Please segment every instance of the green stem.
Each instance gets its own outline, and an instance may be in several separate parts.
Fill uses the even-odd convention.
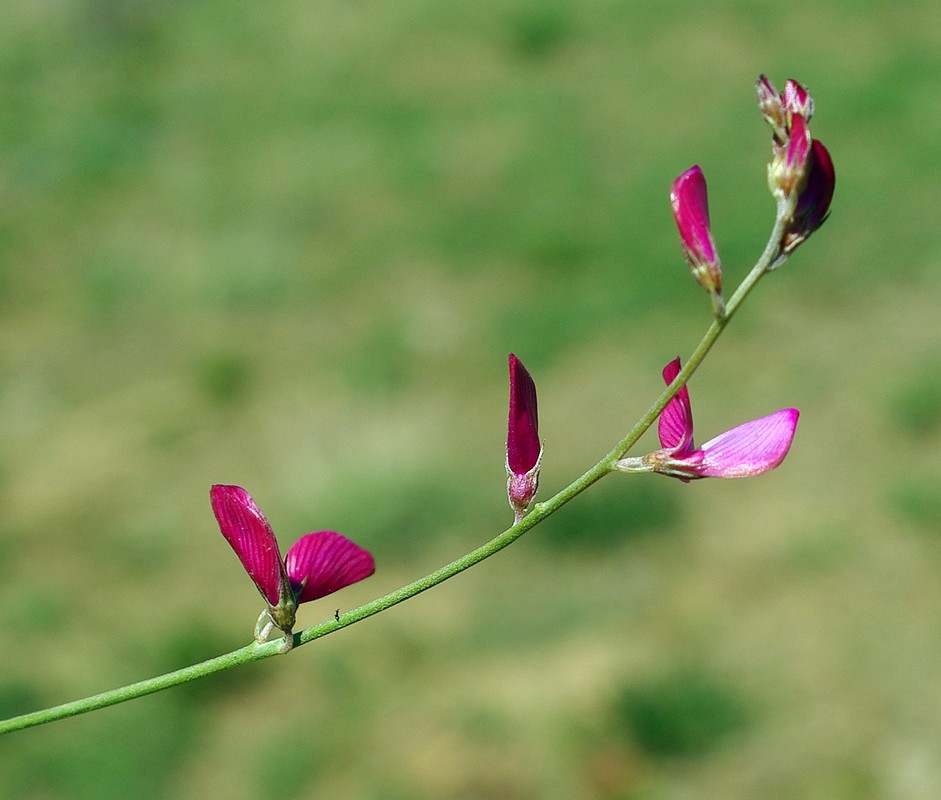
[[[0,722],[0,734],[39,725],[113,705],[150,694],[230,668],[278,654],[278,641],[261,645],[252,644],[231,652],[185,668],[89,697],[8,719]]]
[[[793,212],[793,203],[779,203],[776,222],[762,255],[725,305],[724,314],[716,317],[678,375],[628,433],[607,455],[573,482],[546,501],[539,503],[521,520],[483,545],[425,576],[355,609],[295,634],[295,648],[379,613],[440,584],[502,550],[600,479],[612,471],[614,463],[625,455],[657,418],[669,402],[695,372],[742,303],[761,278],[776,255],[783,231]],[[35,726],[99,709],[153,693],[225,670],[278,655],[281,651],[281,641],[253,643],[228,653],[188,667],[86,698],[0,721],[0,734]]]

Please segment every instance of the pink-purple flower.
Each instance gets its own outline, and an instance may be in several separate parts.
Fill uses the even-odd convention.
[[[658,432],[662,449],[640,457],[623,458],[615,464],[617,469],[629,472],[656,472],[678,478],[684,481],[706,477],[727,478],[749,477],[762,474],[777,467],[786,456],[793,440],[799,416],[798,409],[785,408],[765,417],[747,422],[723,433],[697,448],[693,436],[693,420],[688,390],[685,384],[660,414]],[[667,385],[671,384],[680,372],[680,359],[676,358],[663,368],[663,377]]]
[[[680,235],[681,247],[694,277],[712,297],[718,312],[722,310],[722,272],[716,246],[711,232],[706,181],[700,167],[696,165],[687,170],[675,179],[672,185],[670,197],[674,218]]]
[[[768,78],[762,74],[756,83],[756,95],[761,112],[772,129],[773,156],[769,168],[769,185],[774,195],[785,199],[796,194],[796,203],[792,217],[782,237],[778,255],[774,260],[771,268],[775,267],[822,225],[827,218],[835,187],[835,173],[832,160],[826,147],[810,135],[809,123],[815,109],[814,101],[809,91],[794,79],[787,79],[783,93],[779,94]]]
[[[508,355],[510,389],[506,454],[507,490],[509,503],[514,512],[516,523],[524,516],[537,491],[540,466],[543,448],[539,438],[536,389],[533,379],[520,360],[512,353]]]
[[[227,485],[214,485],[210,492],[211,505],[221,531],[267,603],[256,625],[255,637],[258,642],[264,642],[275,626],[285,634],[282,652],[287,652],[293,645],[292,629],[298,604],[323,597],[373,574],[376,566],[370,553],[335,531],[320,531],[305,534],[288,549],[286,558],[282,559],[273,530],[262,512],[248,493],[242,487]]]

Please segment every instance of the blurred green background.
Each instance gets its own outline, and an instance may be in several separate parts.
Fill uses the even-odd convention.
[[[656,476],[612,476],[496,558],[409,603],[294,653],[129,704],[0,739],[0,796],[34,800],[101,798],[337,798],[355,800],[596,800],[930,798],[941,797],[941,368],[938,188],[941,184],[941,7],[933,2],[701,3],[524,0],[273,3],[9,0],[0,11],[0,711],[4,717],[114,687],[238,647],[248,641],[261,601],[216,528],[206,494],[214,481],[245,485],[269,516],[285,547],[304,530],[335,527],[374,551],[376,576],[299,612],[302,627],[389,591],[488,539],[512,520],[503,489],[507,351],[519,353],[539,384],[546,498],[604,454],[656,396],[664,363],[691,350],[709,320],[709,303],[684,266],[666,199],[671,178],[695,162],[704,166],[727,283],[734,286],[761,249],[774,211],[763,179],[770,141],[751,94],[758,73],[807,83],[818,104],[812,130],[832,150],[838,177],[832,220],[760,287],[691,385],[699,440],[788,404],[803,411],[795,447],[781,469],[757,480],[684,484]]]

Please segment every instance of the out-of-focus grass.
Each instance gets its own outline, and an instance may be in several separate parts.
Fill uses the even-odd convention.
[[[677,756],[699,756],[717,746],[726,738],[746,727],[747,714],[743,702],[734,692],[703,675],[688,672],[664,675],[640,685],[626,688],[616,704],[617,716],[627,738],[652,755],[664,757]]]
[[[126,683],[245,643],[258,611],[258,596],[217,532],[206,501],[211,482],[239,482],[255,495],[286,545],[305,530],[334,526],[374,550],[377,576],[300,612],[304,625],[392,589],[485,540],[509,521],[502,483],[506,352],[516,351],[537,378],[546,451],[541,491],[551,494],[608,450],[659,391],[662,364],[688,352],[708,320],[708,301],[685,272],[665,198],[671,178],[694,162],[703,165],[728,284],[734,284],[760,249],[772,209],[763,184],[769,139],[750,96],[757,73],[805,80],[818,100],[814,130],[830,147],[839,177],[832,220],[761,287],[691,386],[699,440],[787,404],[803,411],[794,450],[780,470],[756,481],[679,483],[655,476],[612,476],[498,558],[387,614],[291,655],[127,706],[5,738],[0,794],[30,799],[95,797],[256,798],[278,789],[297,797],[392,798],[929,798],[941,791],[938,660],[937,353],[939,231],[932,218],[941,162],[941,13],[931,2],[792,4],[787,10],[743,1],[678,8],[658,3],[288,3],[276,7],[85,0],[75,4],[8,2],[0,13],[0,633],[5,652],[0,707],[9,715]]]

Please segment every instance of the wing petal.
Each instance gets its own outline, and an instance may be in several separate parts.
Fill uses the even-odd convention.
[[[693,448],[693,421],[688,390],[685,384],[670,401],[659,417],[658,426],[658,433],[662,447],[666,449],[674,449],[677,456],[681,457]],[[672,383],[680,371],[680,360],[678,357],[664,367],[662,375],[666,384]]]
[[[291,546],[286,555],[286,570],[299,603],[315,600],[372,575],[375,570],[374,559],[370,553],[335,531],[320,531],[306,534]]]

